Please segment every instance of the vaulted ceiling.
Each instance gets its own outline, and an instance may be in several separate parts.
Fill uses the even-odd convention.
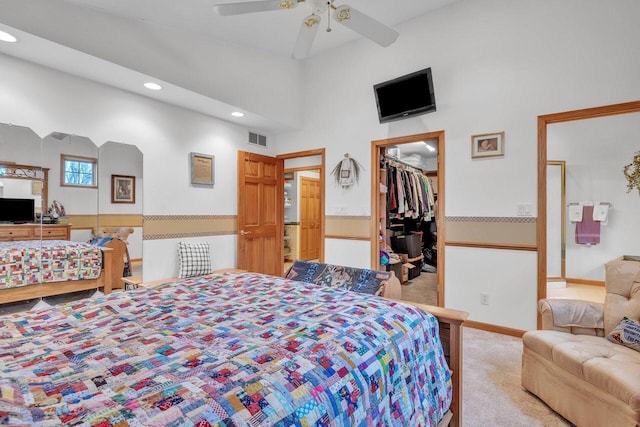
[[[273,79],[275,85],[286,85],[288,81],[299,80],[304,61],[296,61],[290,58],[302,21],[311,11],[304,3],[291,10],[281,10],[233,16],[218,16],[213,9],[214,4],[241,2],[235,0],[3,0],[0,4],[0,30],[16,32],[21,43],[0,43],[0,52],[133,92],[261,130],[275,133],[295,128],[298,122],[282,117],[270,117],[268,105],[239,94],[244,88],[226,88],[223,82],[216,82],[206,70],[230,73],[245,72],[240,69],[256,67],[257,84],[264,84],[262,79]],[[347,4],[393,28],[400,24],[460,0],[335,0],[336,5]],[[363,39],[358,34],[332,21],[330,33],[325,31],[327,23],[325,19],[310,52],[312,57],[337,47]],[[162,83],[166,90],[154,94],[141,87],[140,80],[154,78]],[[245,111],[246,117],[239,119],[229,117],[229,111],[235,108]]]

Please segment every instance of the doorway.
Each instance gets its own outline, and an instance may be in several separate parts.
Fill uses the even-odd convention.
[[[444,131],[439,131],[382,140],[372,142],[372,177],[372,247],[371,262],[376,268],[393,270],[403,284],[402,299],[432,305],[444,306]],[[399,198],[394,192],[406,192],[404,185],[408,185],[414,201],[410,203],[404,201],[404,208],[398,208]],[[388,266],[380,252],[400,254],[400,266],[393,255]],[[403,182],[397,181],[401,173],[405,177]]]
[[[324,149],[319,149],[280,155],[277,157],[284,160],[284,215],[282,220],[284,225],[283,260],[283,274],[287,271],[295,260],[302,260],[322,262],[324,261],[324,163]]]

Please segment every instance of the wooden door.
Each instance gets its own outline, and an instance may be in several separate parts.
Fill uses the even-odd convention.
[[[283,160],[251,153],[238,151],[238,243],[237,264],[239,269],[280,276],[282,275],[283,244]]]
[[[300,225],[301,229],[300,248],[300,259],[305,260],[319,259],[320,251],[321,200],[319,179],[306,177],[301,177],[300,188]]]

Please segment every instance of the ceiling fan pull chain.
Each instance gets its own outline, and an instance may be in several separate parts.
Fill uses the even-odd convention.
[[[326,32],[330,32],[332,31],[331,26],[331,10],[332,2],[333,1],[329,0],[327,2],[328,8],[327,6],[328,20],[328,26]]]

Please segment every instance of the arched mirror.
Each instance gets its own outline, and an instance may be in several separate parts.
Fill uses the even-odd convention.
[[[638,254],[640,250],[637,242],[629,238],[629,233],[640,228],[640,216],[638,212],[640,196],[636,191],[628,193],[623,167],[632,161],[634,155],[640,148],[640,102],[627,103],[548,115],[539,117],[539,217],[539,229],[538,298],[546,298],[547,290],[573,284],[591,286],[604,285],[604,264],[620,256]]]
[[[99,176],[101,184],[99,194],[99,217],[95,235],[110,238],[117,238],[125,242],[126,246],[124,275],[142,276],[142,231],[143,173],[143,156],[140,150],[134,145],[110,141],[99,147]]]
[[[5,223],[33,223],[37,215],[41,214],[46,208],[48,202],[47,197],[47,181],[48,169],[42,167],[42,139],[32,130],[26,127],[8,124],[0,124],[0,198],[9,199],[4,202],[11,204],[3,205],[0,214],[0,222]],[[20,202],[20,200],[31,200],[34,205],[30,208],[31,202]]]
[[[98,187],[103,184],[98,177],[98,148],[90,138],[61,132],[52,132],[43,139],[43,158],[44,166],[49,168],[49,216],[44,220],[62,226],[67,225],[69,229],[68,240],[79,242],[88,242],[92,236],[92,230],[98,225]],[[45,239],[49,236],[43,235]]]

